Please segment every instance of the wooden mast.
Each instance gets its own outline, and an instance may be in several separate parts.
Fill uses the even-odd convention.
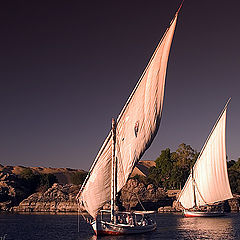
[[[117,184],[117,171],[116,173],[117,167],[116,158],[115,154],[116,136],[116,125],[115,120],[116,119],[112,118],[112,171],[111,194],[111,223],[112,221],[115,225],[116,223],[116,217],[115,210],[116,202]]]

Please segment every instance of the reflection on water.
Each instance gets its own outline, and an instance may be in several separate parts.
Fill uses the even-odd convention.
[[[157,230],[151,233],[142,234],[138,235],[118,236],[108,236],[100,237],[92,236],[87,240],[141,240],[158,239],[171,240],[175,239],[180,240],[196,240],[200,239],[223,240],[227,240],[240,239],[240,229],[239,231],[240,215],[238,214],[230,214],[223,217],[215,218],[185,218],[179,214],[158,214],[156,218],[158,225]]]
[[[213,218],[179,218],[177,222],[177,230],[181,236],[185,239],[240,239],[238,238],[237,237],[237,232],[235,228],[237,227],[236,222],[234,225],[234,218],[227,216],[223,216],[225,217]]]
[[[157,230],[151,233],[142,234],[138,235],[120,236],[113,236],[97,237],[95,236],[89,239],[94,240],[126,240],[124,239],[134,240],[162,239],[167,240],[167,239],[188,240],[208,239],[215,240],[227,240],[240,239],[240,232],[239,228],[240,216],[239,214],[230,214],[223,217],[215,218],[185,218],[179,214],[157,214],[157,220],[158,226]]]
[[[153,240],[161,239],[168,240],[195,240],[199,239],[224,240],[231,240],[236,239],[240,240],[240,230],[239,226],[240,220],[240,214],[231,214],[218,218],[185,218],[179,214],[157,214],[156,219],[158,226],[156,231],[144,234],[121,236],[112,236],[96,237],[93,233],[91,226],[85,222],[81,217],[80,220],[79,232],[78,233],[77,219],[77,215],[36,215],[38,214],[30,215],[0,214],[0,238],[7,234],[6,240],[14,239],[15,240],[28,240],[32,239],[37,240],[44,239],[51,240],[55,239],[80,240]]]

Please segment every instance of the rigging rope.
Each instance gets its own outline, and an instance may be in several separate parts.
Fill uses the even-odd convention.
[[[132,192],[136,195],[137,199],[141,206],[144,211],[146,211],[146,210],[143,205],[136,192],[134,191]],[[127,190],[129,193],[133,193],[128,190],[128,189]],[[146,189],[145,192],[147,191]]]
[[[78,201],[78,233],[80,230],[80,213],[81,215],[86,222],[87,220],[87,219],[83,214],[80,207],[83,205],[79,202],[81,201]]]
[[[195,185],[198,192],[200,196],[204,202],[206,205],[207,203],[203,197],[197,185],[197,184],[193,178],[193,180]]]
[[[80,224],[79,213],[80,209],[79,204],[78,202],[78,233],[80,229],[79,229],[80,227],[79,224],[80,226],[79,222]]]
[[[135,193],[138,200],[140,204],[144,211],[146,211],[146,210],[140,200],[136,192],[134,190],[134,194]]]

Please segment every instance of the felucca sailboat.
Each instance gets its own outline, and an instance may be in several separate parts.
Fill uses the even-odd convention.
[[[126,183],[136,163],[139,161],[146,150],[151,144],[157,133],[160,123],[162,113],[166,72],[169,53],[176,24],[180,7],[161,40],[142,75],[116,121],[112,121],[112,128],[96,157],[94,162],[77,197],[79,201],[93,218],[92,226],[96,234],[122,234],[141,233],[151,231],[156,228],[156,222],[150,217],[149,212],[137,212],[133,213],[127,212],[122,213],[116,210],[116,195]],[[104,220],[104,211],[99,210],[108,202],[111,200],[110,220]],[[101,216],[96,215],[101,211]]]
[[[178,200],[184,208],[184,216],[189,217],[212,217],[224,215],[222,211],[200,211],[201,206],[206,206],[222,201],[229,199],[233,197],[231,191],[227,172],[226,149],[225,139],[226,117],[227,107],[230,100],[229,99],[214,126],[202,149],[194,166],[179,196]]]

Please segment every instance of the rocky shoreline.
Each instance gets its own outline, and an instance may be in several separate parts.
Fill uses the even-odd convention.
[[[43,192],[38,192],[31,195],[27,198],[25,199],[17,206],[12,207],[11,211],[16,212],[77,212],[78,210],[78,205],[76,200],[76,196],[79,190],[79,186],[68,184],[62,185],[55,183],[53,186],[46,191],[42,193]]]
[[[27,189],[21,186],[17,178],[14,174],[0,172],[0,211],[17,212],[78,212],[78,205],[76,200],[76,196],[80,188],[80,185],[54,183],[47,191],[33,193],[29,197],[27,194]],[[170,212],[178,212],[182,211],[182,207],[176,202],[177,195],[179,194],[179,190],[171,190],[165,191],[163,188],[157,187],[152,184],[145,185],[145,184],[136,179],[129,179],[127,183],[121,191],[118,197],[118,203],[120,210],[154,210],[161,213]],[[234,198],[214,205],[212,208],[219,209],[229,212],[239,212],[240,200],[240,196],[235,195]],[[110,207],[109,203],[102,208],[109,209]],[[84,212],[84,209],[80,210]]]

